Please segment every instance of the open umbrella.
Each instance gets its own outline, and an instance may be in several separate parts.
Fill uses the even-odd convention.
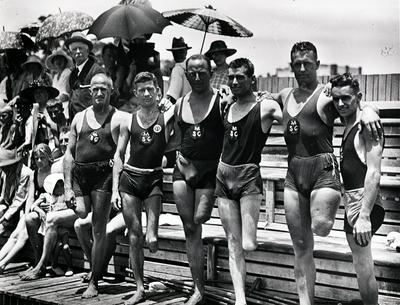
[[[130,40],[145,34],[157,33],[161,33],[165,26],[170,25],[170,23],[163,15],[149,6],[138,3],[131,4],[124,4],[115,6],[101,14],[93,23],[88,32],[96,35],[98,39],[109,37],[118,37]]]
[[[203,47],[206,35],[206,32],[221,35],[240,37],[249,37],[253,36],[253,33],[231,18],[218,12],[211,6],[204,7],[206,8],[183,9],[163,12],[163,16],[170,20],[183,26],[202,31],[204,31],[204,35],[200,53],[202,52]]]
[[[36,36],[36,41],[38,42],[50,38],[56,38],[64,34],[76,31],[80,31],[89,28],[93,22],[93,18],[87,14],[82,12],[72,11],[66,11],[59,14],[50,16],[44,20],[42,25],[39,29]]]
[[[13,49],[21,49],[19,50],[30,48],[34,45],[34,43],[30,37],[30,36],[24,33],[5,31],[0,31],[0,51],[3,51]]]

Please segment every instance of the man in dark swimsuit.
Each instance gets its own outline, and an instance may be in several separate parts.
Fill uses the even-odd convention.
[[[186,240],[187,255],[194,283],[194,293],[186,304],[191,305],[198,304],[204,301],[204,264],[203,245],[201,236],[202,230],[202,224],[210,218],[214,202],[215,177],[222,147],[223,133],[222,114],[219,93],[210,87],[211,65],[209,59],[202,55],[193,55],[187,61],[186,76],[193,90],[178,100],[175,106],[175,131],[180,133],[180,148],[173,175],[173,191],[176,204],[183,223]]]
[[[129,231],[129,239],[130,243],[129,256],[137,288],[136,292],[125,304],[133,305],[145,301],[145,292],[143,280],[144,255],[143,250],[142,206],[145,205],[147,215],[146,240],[150,252],[156,252],[158,248],[158,222],[161,208],[163,176],[162,165],[163,156],[173,127],[172,122],[174,111],[173,106],[166,113],[161,113],[158,107],[158,102],[161,98],[161,90],[154,74],[147,72],[141,72],[134,78],[134,92],[141,107],[137,113],[132,114],[131,118],[122,124],[117,148],[114,159],[112,204],[118,209],[122,208],[122,212]],[[124,166],[124,159],[128,142],[130,142],[130,157]]]
[[[244,254],[244,250],[248,251],[255,250],[257,246],[257,226],[263,191],[263,185],[259,165],[261,158],[261,152],[264,146],[274,119],[281,123],[282,117],[282,112],[278,103],[273,100],[267,100],[257,101],[252,89],[252,84],[255,80],[253,64],[247,59],[240,58],[230,62],[228,70],[228,84],[236,99],[230,106],[224,119],[224,135],[222,153],[218,167],[215,193],[217,197],[219,213],[228,241],[230,271],[235,291],[236,305],[246,305],[245,292],[245,284],[246,270]]]
[[[104,74],[100,73],[93,76],[90,87],[93,106],[77,113],[72,122],[68,146],[64,158],[65,194],[65,199],[68,206],[74,209],[76,214],[81,218],[85,218],[89,212],[93,212],[92,220],[93,224],[92,230],[94,243],[92,249],[92,276],[87,289],[83,294],[81,298],[88,298],[95,297],[98,293],[98,281],[102,275],[106,246],[106,225],[109,217],[111,205],[112,171],[113,159],[119,134],[119,126],[127,117],[110,105],[110,99],[112,84],[112,80]]]
[[[331,80],[332,86],[332,100],[345,125],[340,157],[340,165],[345,191],[344,201],[345,209],[344,229],[346,233],[347,240],[353,255],[353,262],[356,272],[361,297],[364,304],[373,305],[378,305],[378,287],[374,273],[374,264],[371,252],[371,237],[379,228],[383,222],[385,213],[380,201],[379,187],[381,174],[381,161],[384,142],[383,138],[376,140],[369,137],[365,129],[360,131],[359,124],[361,113],[360,101],[362,97],[358,81],[346,73]]]
[[[283,89],[278,96],[278,100],[283,106],[283,118],[284,134],[289,153],[288,160],[288,170],[285,182],[284,196],[285,214],[295,253],[295,276],[299,298],[301,305],[310,305],[314,303],[315,267],[313,256],[314,239],[313,233],[322,236],[327,236],[332,228],[341,197],[338,165],[333,152],[332,140],[333,132],[333,123],[338,114],[333,105],[332,99],[324,95],[322,86],[318,83],[317,74],[319,63],[315,46],[309,42],[299,42],[294,45],[291,51],[291,66],[299,87]],[[373,109],[363,110],[361,121],[368,130],[373,130],[377,135],[381,130],[379,117]]]

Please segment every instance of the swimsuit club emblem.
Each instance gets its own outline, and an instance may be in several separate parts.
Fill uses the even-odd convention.
[[[238,126],[233,125],[232,124],[229,132],[228,137],[230,141],[237,141],[239,136],[239,131]]]
[[[193,140],[195,140],[199,139],[203,136],[203,132],[201,126],[199,125],[193,125],[190,129],[190,135]]]
[[[288,122],[287,127],[288,133],[291,135],[297,135],[299,133],[300,129],[300,125],[299,121],[295,118],[293,118]]]
[[[160,133],[162,129],[162,127],[158,124],[156,124],[153,128],[154,133]]]
[[[151,144],[153,139],[149,132],[146,130],[144,131],[142,131],[140,135],[140,141],[142,144],[147,145]]]
[[[95,145],[100,141],[100,137],[98,133],[96,132],[98,131],[94,131],[90,133],[89,138],[91,144]]]

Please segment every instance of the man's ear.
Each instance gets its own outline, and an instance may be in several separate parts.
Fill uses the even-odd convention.
[[[291,69],[291,72],[294,72],[293,66],[291,62],[289,65]]]
[[[361,101],[362,100],[362,96],[363,96],[361,92],[359,92],[358,91],[357,96],[358,101]]]
[[[157,87],[156,92],[157,97],[160,101],[161,100],[163,93],[162,95],[161,88],[159,87]]]
[[[320,63],[320,62],[318,59],[316,62],[317,69],[319,69]]]

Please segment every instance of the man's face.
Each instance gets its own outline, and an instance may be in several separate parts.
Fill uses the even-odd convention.
[[[157,104],[158,98],[160,94],[160,90],[159,88],[155,86],[153,81],[145,81],[147,82],[137,83],[136,85],[135,94],[138,99],[140,107],[153,107]]]
[[[210,86],[210,79],[211,75],[206,61],[202,59],[196,59],[194,60],[190,60],[188,64],[186,75],[188,81],[191,86],[192,90],[197,93],[201,93],[209,90]]]
[[[211,56],[213,61],[214,61],[217,67],[220,66],[224,65],[226,63],[226,59],[227,57],[225,53],[226,52],[213,52]]]
[[[228,68],[228,84],[231,90],[234,95],[239,97],[242,96],[247,95],[252,92],[252,78],[247,76],[245,67],[242,66],[236,69],[232,68]]]
[[[181,49],[183,50],[178,50],[172,51],[173,57],[175,62],[181,62],[185,60],[187,55],[187,49]]]
[[[53,105],[48,105],[46,108],[49,115],[52,121],[53,121],[56,123],[61,123],[61,121],[63,118],[63,108],[61,104],[59,103],[57,103]]]
[[[34,99],[36,103],[43,104],[47,103],[48,99],[48,94],[47,90],[42,88],[37,88],[39,89],[35,89],[33,93]]]
[[[102,55],[103,62],[106,67],[112,67],[116,65],[117,57],[118,56],[117,51],[116,49],[108,48],[107,48]]]
[[[107,79],[106,80],[104,76],[100,75],[95,77],[92,81],[90,89],[91,94],[92,98],[92,102],[94,107],[104,106],[108,105],[110,101],[111,89],[109,86]]]
[[[69,132],[65,132],[67,133],[60,133],[59,140],[59,146],[62,153],[63,154],[64,154],[67,148],[69,139]]]
[[[63,71],[65,68],[67,64],[67,63],[66,59],[62,56],[56,56],[55,58],[54,56],[53,63],[54,65],[57,69],[57,71]]]
[[[295,75],[295,77],[299,84],[302,83],[307,83],[316,80],[317,76],[316,72],[319,67],[319,62],[316,57],[313,51],[299,51],[292,54],[291,57],[292,61],[291,62],[291,68]]]
[[[89,53],[89,47],[85,43],[79,42],[72,42],[69,47],[72,55],[78,65],[82,64],[83,62],[87,60]]]
[[[342,87],[332,87],[332,95],[333,103],[336,109],[341,117],[347,117],[353,115],[357,110],[361,97],[361,93],[355,93],[353,89],[349,86]]]

